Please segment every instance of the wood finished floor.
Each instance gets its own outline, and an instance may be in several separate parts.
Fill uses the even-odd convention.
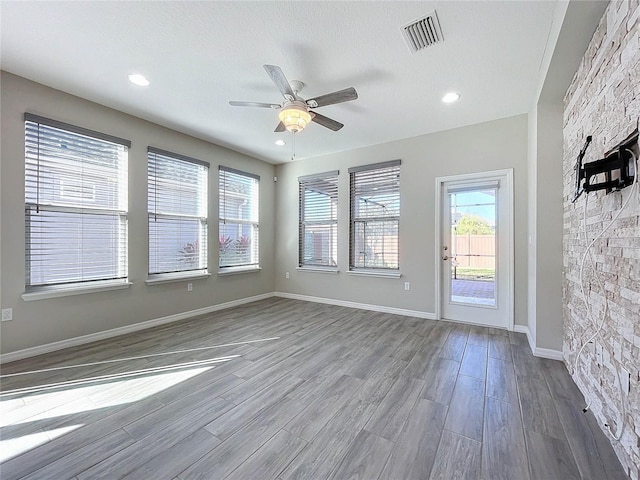
[[[627,478],[609,443],[591,414],[582,414],[583,399],[561,362],[533,357],[523,334],[284,299],[273,298],[158,328],[5,365],[2,369],[1,454],[0,479],[147,479],[151,480],[224,479],[392,479],[509,479],[589,479],[598,480]],[[50,370],[26,375],[6,375],[43,369]]]

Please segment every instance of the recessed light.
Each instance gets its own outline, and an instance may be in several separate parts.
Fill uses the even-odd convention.
[[[456,92],[449,92],[442,97],[442,101],[445,103],[451,103],[455,102],[460,98],[460,94]]]
[[[275,144],[279,146],[284,146],[285,144],[286,143],[282,140],[280,139],[275,141]]]
[[[149,81],[144,75],[140,74],[129,74],[128,78],[130,82],[136,85],[145,87],[149,85],[150,83]]]

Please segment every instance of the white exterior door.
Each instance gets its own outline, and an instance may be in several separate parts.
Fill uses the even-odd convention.
[[[440,222],[438,262],[440,293],[440,318],[484,326],[513,329],[513,211],[512,170],[439,178],[437,185],[439,192],[439,212]]]

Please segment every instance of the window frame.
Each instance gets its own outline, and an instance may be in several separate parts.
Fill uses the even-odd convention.
[[[238,273],[257,271],[261,270],[260,261],[259,227],[260,195],[260,176],[252,173],[221,165],[219,165],[218,172],[218,185],[219,189],[218,194],[219,203],[218,210],[218,251],[219,255],[218,260],[218,275],[226,275]],[[252,245],[250,246],[251,258],[250,263],[238,263],[222,265],[221,245],[220,241],[222,233],[220,231],[220,225],[226,225],[227,223],[251,227],[251,239]],[[224,216],[226,212],[226,199],[227,191],[225,182],[227,174],[238,176],[253,180],[251,193],[252,209],[252,219],[243,219]]]
[[[349,220],[349,269],[348,273],[356,275],[362,275],[396,277],[400,277],[400,183],[399,185],[401,160],[394,160],[354,167],[348,169],[350,186],[349,193],[350,197]],[[367,223],[369,222],[386,222],[395,223],[397,232],[396,239],[396,267],[374,266],[358,265],[356,257],[356,225],[359,223]],[[356,203],[357,200],[356,195],[358,187],[363,185],[358,183],[358,173],[373,172],[377,170],[384,170],[394,168],[388,175],[395,175],[398,180],[397,188],[394,192],[397,196],[398,207],[396,215],[362,216],[356,216],[356,212],[357,208]]]
[[[24,300],[32,300],[129,287],[128,272],[128,167],[131,144],[129,140],[26,112],[24,116],[25,139],[25,196],[25,292],[22,296]],[[51,228],[42,223],[38,227],[38,222],[49,222],[53,225],[61,223],[45,216],[38,220],[31,220],[35,216],[43,213],[51,215],[64,215],[78,222],[84,232],[84,219],[107,217],[111,216],[118,221],[110,237],[116,247],[109,249],[114,260],[107,268],[117,273],[100,277],[93,275],[85,276],[84,271],[96,265],[81,255],[76,255],[75,271],[69,270],[67,279],[53,280],[51,272],[57,267],[55,263],[46,264],[46,257],[34,253],[34,231]],[[79,187],[73,184],[78,180],[70,173],[73,163],[84,163],[99,151],[99,147],[115,149],[107,158],[111,158],[114,166],[106,167],[95,162],[85,176],[78,176],[81,183],[88,177],[103,178],[103,169],[117,179],[117,186],[110,193],[114,198],[109,206],[102,204],[88,206],[83,200],[96,201],[96,184],[91,187],[92,198],[83,198],[84,183]],[[62,148],[50,142],[57,136],[52,132],[41,139],[42,128],[59,130],[62,138],[66,136],[71,140],[76,137],[80,147],[93,149],[84,152],[66,153],[70,163],[65,168]],[[34,283],[32,265],[37,262],[44,263],[42,283]],[[62,196],[63,182],[69,182],[71,196]],[[47,246],[53,245],[46,233],[40,233]],[[57,177],[58,188],[46,183]],[[79,193],[80,206],[73,203],[74,197]],[[61,233],[73,236],[73,223],[70,229]],[[53,251],[52,259],[61,253]],[[100,225],[94,221],[88,225]],[[78,137],[86,137],[85,141]],[[49,280],[45,279],[48,272]]]
[[[337,271],[338,267],[338,193],[339,170],[326,172],[298,177],[299,191],[298,265],[298,270],[319,270],[331,272]],[[331,260],[333,264],[327,264],[316,262],[305,262],[306,240],[306,231],[308,226],[329,226],[331,229],[330,240],[331,244],[327,247],[330,252]],[[305,218],[313,212],[307,212],[305,199],[307,190],[312,191],[310,187],[319,182],[333,184],[330,193],[320,192],[329,196],[329,201],[333,203],[330,214],[327,218],[308,220]]]
[[[204,278],[209,276],[208,269],[208,193],[210,164],[208,162],[154,147],[148,145],[147,152],[147,191],[148,197],[147,201],[148,219],[147,225],[148,229],[148,253],[147,284],[163,283],[187,279]],[[197,266],[193,268],[183,268],[170,271],[151,271],[152,264],[151,260],[152,244],[151,232],[152,218],[155,223],[159,217],[167,222],[172,220],[181,221],[198,221],[198,249]],[[203,174],[203,178],[196,179],[199,184],[185,184],[199,190],[203,197],[195,200],[199,205],[195,208],[203,208],[199,215],[192,215],[177,213],[165,213],[157,210],[158,189],[159,189],[157,172],[152,178],[152,157],[156,170],[158,160],[174,162],[179,169],[181,164],[195,165],[205,169],[197,174]],[[156,208],[152,211],[151,204],[153,196],[156,200]]]

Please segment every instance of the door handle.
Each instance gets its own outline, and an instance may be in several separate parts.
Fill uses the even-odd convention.
[[[450,258],[451,257],[449,257],[445,255],[445,256],[442,257],[442,260],[446,261],[447,260]]]

